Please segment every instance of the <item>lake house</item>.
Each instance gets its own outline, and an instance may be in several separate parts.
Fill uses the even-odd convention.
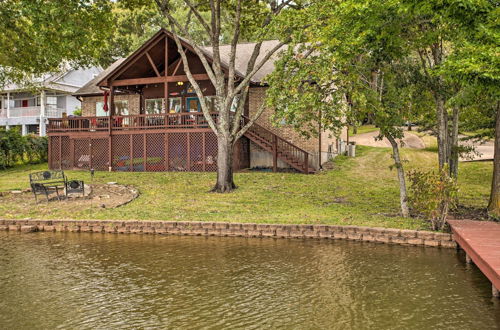
[[[169,31],[162,29],[128,57],[118,60],[73,94],[82,101],[82,117],[49,119],[48,131],[49,139],[49,166],[53,169],[88,169],[120,171],[215,171],[217,164],[217,144],[216,137],[207,124],[201,111],[199,101],[184,72],[181,58],[172,35]],[[273,109],[266,109],[258,120],[238,142],[234,151],[234,170],[253,168],[292,169],[304,173],[315,173],[335,150],[335,139],[327,132],[322,132],[319,137],[305,139],[285,124],[275,126],[271,120]],[[246,120],[257,110],[264,100],[266,88],[264,77],[274,69],[272,57],[252,79],[242,121]],[[209,104],[213,104],[214,89],[198,57],[193,51],[189,42],[181,40],[187,52],[189,65]],[[236,69],[240,72],[245,72],[254,44],[242,43],[237,46]],[[261,57],[278,42],[277,41],[267,41],[262,44]],[[223,60],[229,58],[230,45],[220,47]],[[211,49],[205,46],[204,51],[209,62],[211,58]],[[217,109],[212,108],[212,116],[217,121]]]
[[[62,69],[61,72],[46,75],[37,78],[28,86],[16,84],[7,84],[0,92],[0,127],[7,129],[19,127],[23,135],[30,134],[36,134],[42,136],[46,136],[46,128],[48,123],[47,118],[60,118],[72,115],[81,105],[78,99],[72,95],[74,93],[88,82],[98,75],[103,70],[99,67],[79,68],[78,69],[67,67]]]

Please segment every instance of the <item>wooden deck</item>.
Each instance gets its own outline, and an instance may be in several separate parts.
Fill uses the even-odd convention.
[[[472,261],[492,283],[492,289],[493,295],[499,297],[500,281],[500,223],[482,221],[460,220],[451,220],[449,221],[455,240],[460,247],[466,252],[468,261]]]

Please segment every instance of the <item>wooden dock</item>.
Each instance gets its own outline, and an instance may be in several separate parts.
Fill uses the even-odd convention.
[[[454,238],[458,245],[465,251],[467,262],[473,262],[492,283],[492,292],[495,297],[500,297],[500,223],[482,221],[460,220],[449,220],[448,223],[450,224]]]

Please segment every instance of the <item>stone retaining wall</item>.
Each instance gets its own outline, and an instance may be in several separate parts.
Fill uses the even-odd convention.
[[[145,221],[117,221],[95,220],[0,220],[0,230],[30,232],[38,231],[53,232],[78,232],[136,234],[159,234],[213,236],[260,237],[287,238],[347,239],[352,240],[410,245],[450,248],[455,248],[456,244],[451,234],[425,231],[405,230],[371,227],[324,225],[289,225],[240,223],[200,222]]]

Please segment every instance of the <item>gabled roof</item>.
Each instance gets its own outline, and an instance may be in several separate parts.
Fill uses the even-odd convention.
[[[98,95],[102,94],[102,89],[101,91],[97,84],[100,81],[121,64],[126,58],[120,58],[113,63],[107,68],[94,78],[88,82],[74,93],[73,95],[77,96],[81,96]]]
[[[165,29],[161,29],[139,48],[126,58],[119,59],[99,75],[76,92],[75,95],[99,95],[103,93],[98,86],[106,86],[107,80],[115,75],[128,65],[140,58],[149,49],[166,37],[173,39],[173,34]],[[237,45],[235,61],[235,66],[236,74],[243,78],[246,71],[248,62],[254,49],[255,43],[241,43]],[[274,62],[277,58],[277,53],[274,54],[252,78],[251,82],[255,84],[260,84],[264,82],[264,78],[274,70]],[[220,52],[222,65],[227,68],[229,64],[231,45],[220,45]],[[279,40],[269,40],[262,43],[260,53],[257,61],[263,58],[265,54],[278,44]],[[213,58],[213,54],[212,47],[200,47],[206,57],[210,60]],[[192,44],[186,39],[179,37],[183,45],[188,49],[193,49]]]
[[[12,83],[4,86],[1,92],[8,92],[25,91],[35,89],[44,89],[69,93],[73,93],[79,89],[93,74],[97,74],[101,72],[103,68],[97,67],[82,68],[78,69],[72,68],[68,65],[61,65],[61,71],[53,73],[49,73],[33,78],[29,83],[23,84],[18,84]],[[73,79],[75,74],[79,77],[78,81],[68,81],[66,77],[73,75]]]
[[[246,72],[248,62],[253,52],[256,43],[241,43],[237,44],[235,62],[235,68],[243,77],[243,73]],[[264,78],[274,70],[274,63],[278,57],[279,51],[278,51],[272,56],[252,78],[251,82],[256,84],[264,82]],[[259,55],[257,58],[257,63],[271,50],[279,44],[279,40],[269,40],[267,41],[263,41],[261,47]],[[231,45],[222,45],[219,47],[221,56],[221,62],[227,66],[229,65]],[[203,47],[210,54],[212,54],[212,47]],[[283,46],[280,51],[286,49],[286,46]]]

